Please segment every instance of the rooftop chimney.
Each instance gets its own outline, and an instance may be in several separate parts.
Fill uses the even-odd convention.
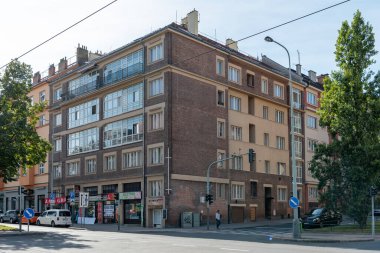
[[[49,77],[53,76],[55,73],[55,68],[54,64],[52,64],[49,66],[48,75]]]
[[[316,76],[316,72],[312,70],[310,70],[308,71],[309,77],[313,82],[316,82],[317,81]]]
[[[82,65],[87,62],[88,62],[89,58],[88,57],[88,52],[87,47],[83,46],[84,45],[80,46],[80,44],[78,44],[76,58],[77,56],[77,61],[78,65]]]
[[[38,84],[41,80],[41,76],[40,72],[36,72],[33,77],[33,85],[34,85]]]
[[[237,51],[238,51],[238,46],[237,42],[229,38],[226,40],[226,46],[228,46],[228,47]]]
[[[64,58],[62,58],[59,63],[58,66],[58,70],[59,72],[64,70],[67,69],[67,61],[66,57]]]
[[[194,9],[194,10],[187,14],[187,16],[181,20],[182,25],[191,33],[195,35],[198,35],[198,25],[199,21],[198,18],[199,14],[197,10]]]
[[[103,55],[102,54],[102,53],[98,51],[94,52],[91,52],[90,50],[88,57],[88,61],[91,61]]]
[[[318,76],[317,75],[317,79],[318,83],[323,84],[324,84],[324,78],[328,76],[328,74],[322,74]]]
[[[302,74],[301,68],[301,64],[296,64],[296,73],[301,76]]]

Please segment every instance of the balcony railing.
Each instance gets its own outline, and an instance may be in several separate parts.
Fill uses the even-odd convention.
[[[98,87],[98,80],[94,80],[90,82],[82,85],[75,89],[69,91],[69,95],[70,97],[74,97],[94,90]]]
[[[126,68],[119,70],[115,72],[111,72],[110,74],[105,74],[104,76],[103,83],[104,85],[108,85],[113,83],[127,78],[143,72],[143,63],[137,63]]]

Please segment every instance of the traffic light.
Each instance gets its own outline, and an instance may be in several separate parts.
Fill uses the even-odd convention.
[[[249,163],[253,163],[255,160],[255,153],[253,149],[249,149],[248,153]]]
[[[378,191],[377,192],[377,188],[375,186],[371,186],[370,191],[370,196],[376,196]]]
[[[119,200],[119,193],[114,193],[114,198],[115,200]]]
[[[210,206],[213,202],[213,195],[211,194],[206,194],[206,202],[210,203],[209,204]]]

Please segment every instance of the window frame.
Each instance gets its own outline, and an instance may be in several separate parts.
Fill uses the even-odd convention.
[[[260,80],[261,88],[261,93],[266,94],[268,95],[269,91],[269,83],[268,78],[264,77],[261,77],[261,82]]]
[[[285,91],[284,85],[279,83],[275,82],[273,86],[273,95],[275,98],[284,99],[284,95]]]
[[[225,59],[219,56],[216,56],[216,73],[219,77],[220,76],[224,77],[225,75]],[[219,66],[221,66],[220,70],[219,67]],[[221,63],[220,65],[218,64]]]
[[[229,62],[228,67],[228,81],[233,83],[241,85],[241,79],[242,77],[241,72],[241,67],[236,66],[238,65],[230,64]]]
[[[161,40],[155,42],[151,44],[147,47],[147,61],[148,65],[151,64],[157,63],[158,62],[164,60],[165,56],[164,55],[164,43],[163,39],[159,39]],[[155,51],[156,50],[158,51]],[[154,51],[156,52],[153,52]]]

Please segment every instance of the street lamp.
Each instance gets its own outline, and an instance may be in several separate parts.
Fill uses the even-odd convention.
[[[291,158],[292,180],[292,185],[293,195],[297,197],[297,183],[296,179],[297,175],[295,158],[294,145],[294,108],[293,93],[293,89],[291,75],[291,66],[290,55],[286,47],[274,40],[270,37],[266,35],[265,40],[265,41],[269,42],[273,42],[285,49],[287,53],[289,62],[289,81],[290,95],[289,100],[290,98],[290,133],[291,137],[290,141],[291,145],[290,146]],[[293,208],[293,237],[296,238],[300,238],[300,228],[298,214],[298,208]]]

